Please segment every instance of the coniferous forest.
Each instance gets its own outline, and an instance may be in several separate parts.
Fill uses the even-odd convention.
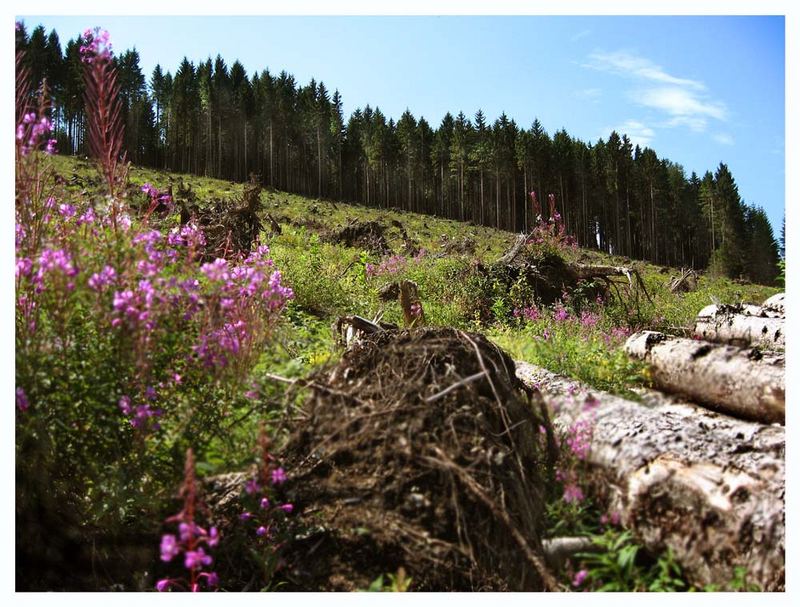
[[[241,62],[227,63],[221,56],[195,63],[186,58],[172,71],[157,65],[149,77],[142,72],[135,48],[115,56],[125,124],[127,159],[136,165],[238,181],[257,175],[264,185],[284,191],[384,208],[398,208],[513,231],[529,230],[536,223],[528,194],[533,191],[541,202],[554,193],[568,232],[575,235],[580,246],[664,265],[708,269],[716,274],[772,285],[778,274],[778,245],[764,209],[741,200],[732,171],[723,163],[699,176],[648,148],[635,147],[624,133],[614,133],[593,143],[574,138],[564,128],[550,135],[537,119],[528,129],[505,114],[493,119],[479,110],[474,116],[447,113],[437,126],[407,110],[397,121],[368,105],[344,117],[341,93],[313,79],[305,86],[285,71],[247,74]],[[60,153],[84,155],[88,152],[79,34],[62,48],[58,33],[39,26],[28,33],[23,26],[16,34],[16,50],[23,50],[33,83],[45,80],[51,100],[51,115]]]

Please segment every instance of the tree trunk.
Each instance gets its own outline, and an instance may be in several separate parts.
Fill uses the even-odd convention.
[[[779,293],[768,298],[763,304],[762,307],[769,312],[775,312],[783,316],[785,315],[785,308],[784,304],[785,300],[785,293]]]
[[[785,414],[785,361],[783,355],[755,353],[735,347],[682,338],[669,337],[658,332],[644,331],[629,337],[624,349],[632,357],[646,361],[651,365],[653,380],[657,387],[666,391],[685,395],[725,413],[765,423],[784,422]]]
[[[709,305],[701,310],[696,319],[694,331],[698,336],[710,341],[746,346],[756,346],[772,349],[783,349],[785,345],[784,319],[780,317],[769,317],[770,311],[752,306]]]
[[[652,391],[642,393],[642,404],[597,391],[532,365],[517,362],[517,375],[525,384],[538,388],[555,412],[554,424],[563,431],[580,419],[594,425],[586,462],[599,473],[593,477],[599,494],[604,494],[612,511],[620,512],[621,520],[649,550],[659,552],[669,548],[690,582],[701,586],[713,583],[725,588],[734,578],[734,567],[746,567],[748,582],[758,583],[764,590],[783,590],[785,577],[784,428],[742,421],[705,410]]]

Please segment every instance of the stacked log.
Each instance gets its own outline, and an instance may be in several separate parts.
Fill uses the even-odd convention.
[[[633,335],[626,341],[625,350],[632,357],[649,363],[654,384],[665,391],[684,395],[724,413],[765,423],[783,423],[785,418],[785,362],[783,354],[765,353],[752,349],[747,350],[727,345],[667,336],[659,332],[645,331]]]
[[[766,300],[763,304],[764,308],[778,313],[782,316],[785,315],[785,309],[784,305],[785,299],[785,293],[779,293],[772,296]]]
[[[694,330],[698,336],[709,341],[744,346],[756,346],[769,349],[783,349],[785,345],[785,331],[784,294],[780,293],[766,300],[762,306],[744,304],[736,305],[709,305],[702,309],[697,316]]]
[[[766,590],[782,590],[785,576],[784,427],[743,421],[710,411],[657,392],[643,391],[640,403],[595,390],[535,366],[517,362],[517,376],[529,386],[538,388],[554,411],[554,424],[564,430],[579,421],[594,426],[587,462],[596,472],[594,486],[599,495],[606,494],[611,509],[620,512],[622,522],[645,547],[657,553],[669,548],[691,583],[701,586],[712,584],[724,587],[733,580],[735,567],[746,567],[748,579]]]

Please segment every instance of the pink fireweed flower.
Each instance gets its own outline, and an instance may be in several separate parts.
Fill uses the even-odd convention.
[[[17,260],[15,270],[15,276],[17,279],[21,276],[26,276],[30,275],[33,267],[33,261],[26,257],[22,257]]]
[[[96,217],[94,211],[90,206],[77,220],[78,225],[91,224],[95,223]]]
[[[161,560],[165,562],[171,561],[174,557],[178,555],[180,551],[176,536],[172,534],[166,534],[162,536],[160,548],[161,556]]]
[[[201,266],[201,271],[209,280],[221,282],[229,280],[230,276],[228,269],[228,262],[223,259],[219,258],[211,263],[206,263]]]
[[[166,562],[172,561],[176,556],[183,555],[183,565],[188,571],[187,578],[165,578],[157,583],[157,589],[164,590],[173,585],[196,592],[201,589],[200,582],[204,579],[207,587],[218,585],[216,573],[202,570],[212,564],[214,559],[206,551],[206,547],[211,548],[219,543],[219,534],[216,527],[211,527],[208,532],[195,522],[195,515],[198,510],[197,493],[197,480],[195,474],[195,464],[193,452],[190,448],[187,453],[183,483],[179,492],[183,499],[183,509],[177,514],[167,519],[167,522],[178,522],[178,535],[166,534],[162,536],[161,547],[162,560]]]
[[[420,316],[422,312],[422,308],[420,303],[419,302],[415,302],[410,306],[410,311],[411,315],[415,317],[419,317]]]
[[[76,210],[74,206],[70,204],[66,203],[60,204],[58,209],[59,213],[63,218],[68,219],[72,217],[76,214]]]
[[[50,155],[58,153],[57,152],[57,147],[56,149],[57,141],[54,139],[49,139],[45,148],[45,153]]]
[[[202,547],[200,547],[195,550],[186,551],[185,555],[184,566],[188,569],[199,569],[200,567],[212,564],[213,560],[211,556],[206,554]]]
[[[273,485],[279,485],[283,483],[288,479],[283,468],[279,467],[271,472],[271,481]]]
[[[239,519],[242,521],[246,521],[251,519],[253,515],[248,511],[244,511],[239,515]]]
[[[522,311],[522,314],[525,319],[532,322],[537,320],[541,318],[541,314],[539,310],[536,306],[525,307]]]
[[[571,452],[580,460],[584,460],[588,455],[590,448],[593,431],[593,424],[587,420],[583,419],[575,422],[569,427],[566,440]]]
[[[598,316],[592,313],[587,311],[583,311],[581,317],[581,325],[585,327],[595,327],[598,321]]]
[[[280,506],[280,509],[284,511],[284,512],[288,514],[293,512],[293,508],[294,508],[293,504],[289,503],[285,503]]]
[[[110,42],[110,37],[108,32],[97,27],[93,29],[86,29],[82,37],[85,44],[80,46],[79,51],[82,62],[90,65],[99,59],[106,60],[110,60],[112,56],[112,46]]]
[[[569,314],[562,304],[557,304],[554,310],[554,321],[561,322],[567,320],[569,316]]]
[[[90,278],[88,282],[89,287],[96,291],[101,291],[105,289],[105,287],[112,283],[116,280],[116,272],[114,268],[108,265],[107,265],[98,273],[94,273]]]
[[[267,497],[263,497],[260,502],[260,507],[263,509],[268,509],[270,506],[270,502],[268,498]]]
[[[588,571],[586,569],[582,569],[576,573],[573,579],[572,584],[576,588],[582,585],[586,579],[588,575]]]
[[[29,407],[29,402],[26,393],[22,387],[17,387],[15,393],[16,407],[22,412],[26,411]]]
[[[39,260],[39,269],[37,275],[37,280],[41,281],[47,272],[59,272],[69,277],[75,276],[79,271],[74,267],[71,254],[63,249],[45,249],[41,254]]]
[[[17,222],[15,224],[15,248],[19,248],[24,240],[26,236],[26,231],[24,227],[21,223]]]
[[[256,479],[252,478],[246,482],[245,486],[245,490],[248,495],[252,495],[258,491],[260,487]]]
[[[125,395],[120,398],[118,402],[118,406],[124,415],[129,415],[132,411],[131,400],[129,396]]]
[[[266,527],[262,526],[259,526],[256,531],[256,535],[260,537],[267,535],[268,531]]]
[[[576,484],[572,483],[565,485],[564,489],[563,498],[564,502],[569,503],[579,503],[584,499],[584,495],[580,487]]]

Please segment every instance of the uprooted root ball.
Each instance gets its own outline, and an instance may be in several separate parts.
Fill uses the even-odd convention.
[[[303,590],[350,590],[366,588],[375,577],[404,568],[415,590],[542,590],[553,583],[541,563],[541,538],[543,534],[543,482],[552,449],[550,425],[540,398],[528,392],[516,378],[514,361],[482,336],[449,329],[425,329],[380,332],[352,346],[337,365],[317,373],[308,384],[311,390],[305,409],[309,418],[297,426],[281,456],[293,472],[287,489],[308,532],[285,547],[285,564],[280,575],[289,588]]]

